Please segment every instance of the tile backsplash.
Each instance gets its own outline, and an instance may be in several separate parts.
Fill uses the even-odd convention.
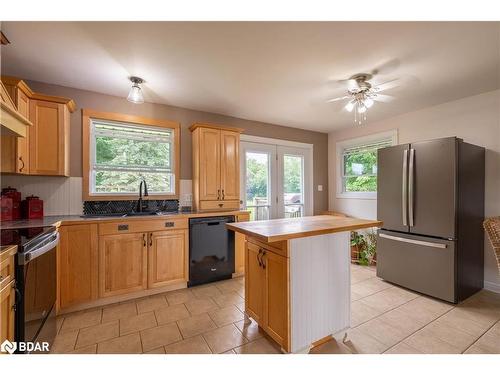
[[[44,213],[46,216],[57,215],[79,215],[83,214],[82,186],[82,177],[65,177],[43,176],[3,175],[1,177],[1,187],[4,188],[10,186],[15,188],[21,192],[23,200],[26,196],[33,195],[39,196],[44,202]],[[191,180],[180,180],[180,206],[191,206]]]

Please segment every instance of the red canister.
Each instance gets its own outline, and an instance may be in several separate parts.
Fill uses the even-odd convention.
[[[43,218],[43,201],[39,199],[39,197],[33,195],[28,197],[22,201],[22,206],[23,216],[27,219],[36,219]]]
[[[17,220],[21,218],[21,193],[16,190],[18,189],[13,188],[9,186],[9,187],[2,189],[2,191],[1,195],[4,196],[12,198],[12,218],[13,220]]]
[[[1,217],[0,215],[1,221],[6,221],[11,220],[13,219],[12,212],[13,203],[12,198],[6,196],[2,196],[0,197],[0,201]]]

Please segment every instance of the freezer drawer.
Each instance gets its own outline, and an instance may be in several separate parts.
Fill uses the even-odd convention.
[[[380,230],[378,234],[377,245],[377,275],[385,280],[418,292],[451,302],[456,303],[455,262],[455,242],[427,237]]]

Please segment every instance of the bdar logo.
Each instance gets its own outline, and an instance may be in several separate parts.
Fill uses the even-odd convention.
[[[17,347],[16,343],[14,342],[10,342],[9,340],[5,340],[0,346],[0,351],[3,352],[7,352],[11,354],[13,354],[15,351]]]

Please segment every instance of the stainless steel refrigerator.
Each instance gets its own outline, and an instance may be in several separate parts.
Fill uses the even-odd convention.
[[[383,223],[382,229],[378,231],[377,246],[377,275],[388,281],[415,291],[454,303],[461,301],[483,288],[484,236],[482,226],[484,215],[484,183],[485,171],[484,164],[485,152],[484,148],[467,143],[457,137],[452,137],[388,147],[378,150],[378,171],[377,216]]]

